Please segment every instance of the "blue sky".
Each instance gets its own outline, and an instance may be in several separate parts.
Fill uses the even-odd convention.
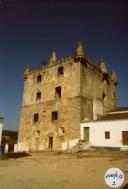
[[[13,130],[18,130],[20,107],[22,102],[23,84],[22,75],[26,64],[30,64],[31,67],[39,67],[42,61],[44,60],[48,61],[53,50],[55,50],[58,58],[69,55],[73,55],[77,41],[81,40],[83,44],[86,54],[98,64],[100,58],[103,57],[110,72],[112,68],[116,71],[118,80],[117,92],[118,98],[118,106],[128,106],[128,55],[128,4],[126,1],[112,0],[78,1],[57,1],[53,0],[41,1],[40,0],[30,1],[1,0],[0,3],[0,114],[5,118],[4,129]]]

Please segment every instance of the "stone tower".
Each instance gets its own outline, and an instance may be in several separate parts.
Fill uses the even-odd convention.
[[[68,149],[75,145],[79,141],[80,137],[80,124],[83,120],[88,119],[89,121],[94,120],[106,113],[108,111],[115,109],[116,105],[116,87],[117,81],[115,72],[111,72],[110,76],[107,70],[106,65],[103,59],[100,60],[99,65],[94,64],[90,58],[88,58],[84,51],[82,44],[79,42],[76,48],[75,52],[73,56],[63,58],[58,60],[55,52],[53,52],[48,64],[44,65],[40,68],[36,69],[31,69],[28,65],[26,68],[23,75],[24,81],[24,87],[23,98],[20,117],[20,122],[18,142],[18,149],[28,151],[35,151],[51,149],[56,150],[63,150]]]

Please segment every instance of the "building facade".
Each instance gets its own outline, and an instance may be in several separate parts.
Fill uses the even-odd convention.
[[[81,127],[80,131],[81,135],[81,140],[86,141],[88,142],[91,147],[117,147],[123,149],[123,150],[128,149],[128,108],[124,110],[110,112],[104,116],[103,116],[101,120],[94,121],[81,123]]]
[[[4,152],[13,152],[16,150],[14,149],[16,144],[17,144],[18,138],[18,132],[16,131],[3,130],[2,133],[1,143],[4,150]]]
[[[98,65],[94,64],[92,60],[88,58],[84,51],[82,44],[79,42],[76,48],[75,52],[73,56],[63,58],[59,60],[57,58],[55,52],[53,52],[48,64],[44,65],[40,68],[36,69],[31,69],[28,65],[26,68],[23,75],[24,81],[24,86],[23,99],[21,108],[20,119],[19,133],[18,140],[18,151],[35,151],[51,149],[56,150],[63,150],[68,149],[75,145],[80,138],[80,124],[83,120],[87,119],[91,121],[96,119],[104,114],[108,111],[115,109],[116,105],[116,87],[117,81],[115,72],[113,70],[110,75],[107,70],[106,65],[103,59],[101,59]]]

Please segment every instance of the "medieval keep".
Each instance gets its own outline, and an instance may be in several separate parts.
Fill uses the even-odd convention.
[[[26,68],[23,75],[24,81],[24,86],[23,99],[21,108],[20,119],[20,123],[18,141],[18,149],[22,151],[35,151],[51,149],[56,150],[64,150],[72,148],[76,144],[77,144],[80,138],[80,123],[86,120],[92,121],[97,119],[105,114],[109,111],[111,111],[116,108],[116,87],[117,81],[115,72],[113,71],[109,74],[105,63],[103,59],[100,60],[98,65],[94,64],[94,63],[91,59],[87,57],[86,53],[83,48],[82,44],[79,42],[73,55],[73,56],[63,58],[58,60],[55,52],[53,52],[51,57],[49,63],[44,65],[40,68],[36,69],[31,69],[28,65]]]

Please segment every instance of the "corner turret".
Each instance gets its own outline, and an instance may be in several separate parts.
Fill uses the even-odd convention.
[[[79,41],[76,48],[75,55],[76,58],[80,57],[84,57],[85,56],[83,47],[81,42]]]
[[[106,73],[107,75],[107,69],[106,64],[103,59],[102,57],[99,62],[99,68],[102,73]]]
[[[52,55],[50,59],[50,64],[53,64],[57,62],[57,57],[55,51],[54,52],[53,50]]]
[[[111,78],[112,82],[116,85],[118,84],[117,79],[117,78],[116,74],[114,70],[112,70],[111,74]]]
[[[26,80],[30,72],[30,66],[27,64],[23,75],[23,79]]]
[[[79,62],[86,65],[85,63],[86,61],[85,60],[85,56],[84,49],[81,42],[79,41],[76,48],[74,56],[74,61],[78,63]]]

